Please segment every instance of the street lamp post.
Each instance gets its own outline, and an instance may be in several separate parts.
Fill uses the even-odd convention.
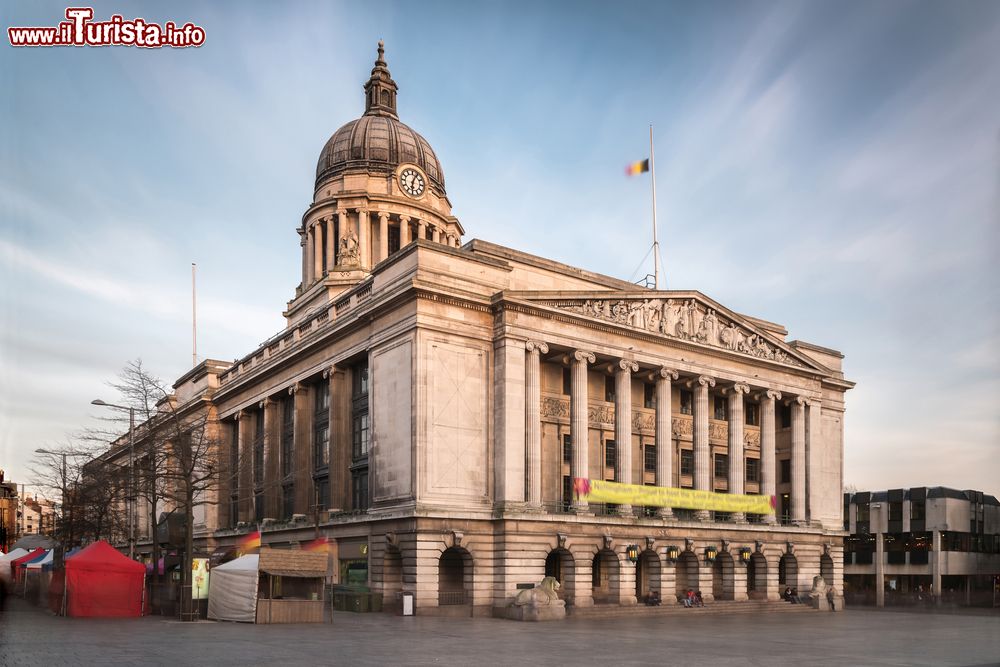
[[[129,411],[129,470],[128,483],[129,487],[128,508],[128,526],[129,558],[134,560],[135,542],[135,495],[134,472],[134,407],[125,406],[107,403],[100,399],[94,399],[90,404]]]

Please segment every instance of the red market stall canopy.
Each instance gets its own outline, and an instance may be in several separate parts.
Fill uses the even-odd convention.
[[[66,561],[64,573],[65,587],[55,580],[52,585],[60,598],[64,587],[66,592],[65,600],[51,601],[60,606],[66,615],[77,617],[137,617],[142,615],[145,577],[145,566],[128,558],[103,541],[98,541],[81,550]]]

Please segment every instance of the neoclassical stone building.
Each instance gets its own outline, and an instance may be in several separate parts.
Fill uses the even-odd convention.
[[[464,227],[452,213],[440,162],[427,141],[397,118],[397,92],[380,47],[365,92],[365,114],[336,131],[320,152],[313,199],[297,230],[302,254],[302,281],[284,312],[288,327],[235,363],[205,362],[179,381],[176,391],[191,400],[209,398],[221,430],[226,464],[216,507],[205,517],[200,536],[209,548],[224,548],[260,522],[265,545],[292,546],[319,531],[335,541],[341,582],[365,583],[391,603],[400,591],[412,591],[419,614],[461,604],[483,614],[504,606],[520,585],[536,583],[546,574],[558,577],[571,610],[600,604],[629,605],[654,590],[667,602],[688,588],[700,589],[706,599],[776,599],[785,584],[806,591],[817,573],[842,589],[843,527],[841,499],[844,393],[854,385],[843,377],[840,352],[787,339],[784,326],[735,312],[698,291],[657,291],[480,240],[463,241]],[[573,496],[573,477],[776,497],[776,515],[746,515],[664,508],[594,505]],[[625,555],[630,544],[640,548],[634,565]]]

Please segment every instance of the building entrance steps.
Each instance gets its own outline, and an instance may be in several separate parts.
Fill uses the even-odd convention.
[[[701,615],[724,615],[774,613],[802,613],[819,611],[807,604],[793,604],[783,601],[713,601],[702,607],[687,608],[680,604],[667,606],[654,606],[639,605],[633,606],[599,605],[584,607],[567,606],[567,616],[571,618],[598,618],[650,616]]]

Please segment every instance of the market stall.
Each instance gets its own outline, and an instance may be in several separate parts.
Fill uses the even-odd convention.
[[[262,623],[323,622],[323,585],[327,570],[327,554],[263,548],[260,553],[245,556],[211,569],[208,614],[209,619]]]
[[[9,583],[12,579],[12,572],[11,563],[16,560],[28,554],[29,550],[21,548],[15,548],[5,555],[0,557],[0,580]]]
[[[64,569],[55,573],[50,588],[50,605],[55,612],[74,617],[136,617],[142,615],[144,594],[145,566],[128,558],[102,540],[88,546],[66,560]]]

